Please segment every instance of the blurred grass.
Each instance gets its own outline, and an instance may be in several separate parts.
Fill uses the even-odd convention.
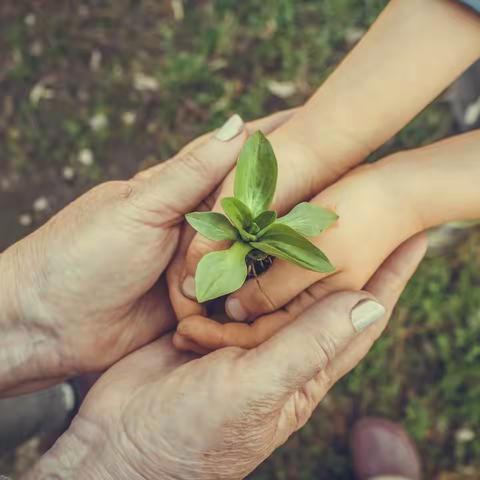
[[[123,178],[142,168],[166,158],[193,137],[219,126],[234,111],[249,119],[302,103],[321,83],[387,3],[382,0],[234,0],[160,1],[150,0],[86,1],[2,1],[0,5],[0,179],[0,249],[42,223],[46,217],[95,183],[109,178]],[[365,362],[339,384],[318,410],[311,422],[250,477],[256,480],[349,479],[348,432],[352,422],[362,414],[380,414],[403,422],[420,445],[429,477],[446,470],[465,472],[479,461],[480,438],[460,443],[455,434],[461,427],[475,430],[480,423],[479,339],[480,329],[480,236],[472,235],[466,243],[446,257],[426,260],[403,298],[389,333],[377,345]],[[453,125],[446,106],[440,101],[431,106],[376,154],[375,158],[395,150],[421,145],[451,133]],[[32,203],[40,196],[47,197],[50,207],[43,213],[33,212]],[[34,224],[24,228],[17,223],[20,214],[31,214]],[[281,98],[273,81],[291,90],[287,98]],[[74,179],[66,178],[65,167],[73,169]]]

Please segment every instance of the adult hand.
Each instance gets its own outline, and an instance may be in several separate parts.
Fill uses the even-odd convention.
[[[365,292],[341,292],[308,306],[294,323],[257,348],[248,351],[240,348],[223,349],[199,358],[178,351],[172,346],[170,337],[165,337],[132,354],[110,369],[91,390],[71,427],[25,479],[45,480],[54,474],[63,479],[115,480],[194,479],[242,479],[264,460],[294,432],[303,426],[315,408],[335,382],[359,362],[385,327],[389,315],[406,283],[416,268],[426,249],[425,237],[417,237],[407,242],[382,266],[369,283]]]
[[[232,117],[216,134],[196,141],[170,160],[139,174],[131,180],[105,183],[91,190],[56,215],[44,226],[0,255],[0,277],[2,281],[0,304],[2,311],[0,349],[0,391],[11,393],[37,388],[74,374],[103,370],[120,358],[172,328],[174,319],[163,283],[159,279],[176,249],[184,214],[200,207],[232,168],[250,129],[262,129],[268,133],[291,115],[284,112],[253,123],[247,128],[238,116]]]

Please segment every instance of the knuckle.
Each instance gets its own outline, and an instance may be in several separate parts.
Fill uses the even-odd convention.
[[[121,184],[118,188],[119,197],[123,199],[128,199],[133,195],[135,190],[133,181],[127,181],[125,182],[120,182]]]
[[[134,181],[144,181],[150,179],[153,174],[153,173],[150,169],[146,169],[135,174],[132,179]]]
[[[315,378],[316,383],[320,387],[323,397],[327,393],[330,388],[335,384],[335,380],[330,369],[328,368],[324,368],[319,372]]]
[[[310,287],[306,290],[315,302],[331,294],[335,290],[324,281],[319,281]]]
[[[382,273],[382,282],[390,288],[388,289],[395,291],[402,290],[406,282],[400,271],[392,267],[389,267],[384,269]]]
[[[113,205],[118,201],[129,197],[133,191],[133,186],[127,181],[110,181],[99,184],[90,190],[82,197],[79,199],[85,208],[93,208],[98,209],[99,206],[108,204]]]
[[[245,355],[246,351],[246,350],[240,347],[230,346],[217,351],[219,356],[223,356],[227,358],[228,360],[235,361],[239,360]]]
[[[314,343],[314,350],[316,353],[318,369],[322,369],[329,363],[333,360],[336,354],[336,342],[333,336],[324,330],[311,336],[312,340]]]
[[[249,305],[254,310],[261,313],[264,313],[277,310],[280,306],[280,305],[275,295],[268,292],[266,288],[262,283],[260,278],[255,278],[255,285],[252,291],[248,292],[248,296],[249,300],[247,305]]]
[[[188,173],[194,176],[203,177],[207,177],[212,174],[207,164],[192,151],[187,152],[178,157],[175,161],[178,169],[184,169]]]

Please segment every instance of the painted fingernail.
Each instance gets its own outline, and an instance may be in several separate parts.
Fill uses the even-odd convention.
[[[248,315],[247,311],[244,308],[242,304],[238,299],[234,298],[230,298],[226,301],[225,308],[226,312],[229,317],[234,320],[241,322],[246,320]]]
[[[215,138],[220,141],[227,142],[231,140],[241,133],[244,129],[244,123],[242,119],[238,114],[234,114],[234,115],[230,117],[216,133]]]
[[[367,299],[360,302],[354,307],[351,313],[351,320],[355,330],[358,332],[365,330],[369,326],[379,320],[385,315],[386,311],[385,307],[379,303],[373,300]]]
[[[196,300],[195,281],[193,277],[191,276],[187,276],[183,282],[182,287],[182,291],[185,296],[193,300]]]

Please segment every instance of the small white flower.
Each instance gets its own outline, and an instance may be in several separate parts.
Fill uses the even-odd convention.
[[[30,214],[23,214],[19,216],[18,220],[20,225],[24,227],[27,227],[31,225],[32,223],[32,218]]]
[[[134,88],[139,91],[155,91],[159,89],[159,84],[156,78],[152,77],[140,72],[139,72],[134,75]]]
[[[98,71],[100,68],[102,60],[102,53],[98,50],[93,50],[91,54],[90,61],[90,67],[92,71]]]
[[[296,85],[292,82],[280,82],[273,80],[268,82],[267,86],[270,92],[276,96],[283,99],[287,98],[295,94],[297,90]]]
[[[34,86],[30,92],[30,100],[35,106],[42,100],[47,100],[53,98],[54,94],[53,91],[40,82]]]
[[[75,176],[75,170],[70,166],[66,166],[63,168],[62,175],[65,180],[72,180]]]
[[[46,197],[42,196],[35,200],[33,204],[33,209],[37,212],[42,212],[48,209],[49,205],[48,199]]]
[[[174,17],[176,21],[181,21],[183,20],[185,15],[184,10],[183,0],[171,0],[171,4],[173,12]]]
[[[31,13],[27,15],[26,16],[24,20],[26,25],[30,27],[33,27],[36,23],[36,18],[35,14]]]
[[[11,183],[10,179],[6,178],[2,178],[1,180],[0,178],[0,188],[5,191],[7,191],[10,189],[11,185]]]
[[[346,42],[350,47],[354,45],[359,42],[366,32],[365,30],[357,27],[350,27],[352,28],[347,28],[345,32],[345,38]]]
[[[94,162],[94,158],[93,153],[90,149],[86,148],[84,148],[79,152],[78,156],[78,160],[82,165],[87,166],[91,166]]]
[[[480,116],[480,96],[476,101],[472,103],[466,108],[464,116],[464,121],[467,126],[471,126],[473,125],[479,120]]]
[[[136,113],[134,112],[127,111],[122,114],[122,121],[125,125],[130,126],[134,124],[136,120]]]
[[[89,122],[90,126],[93,130],[97,132],[102,130],[106,128],[108,124],[108,119],[104,113],[97,113],[91,118]]]
[[[23,63],[23,55],[20,49],[15,49],[12,54],[13,61],[18,65],[22,63]]]
[[[461,428],[455,432],[455,438],[458,443],[466,443],[472,441],[475,437],[475,433],[469,428]]]
[[[30,53],[34,56],[40,56],[43,52],[43,46],[41,42],[37,40],[33,42],[30,47]]]

